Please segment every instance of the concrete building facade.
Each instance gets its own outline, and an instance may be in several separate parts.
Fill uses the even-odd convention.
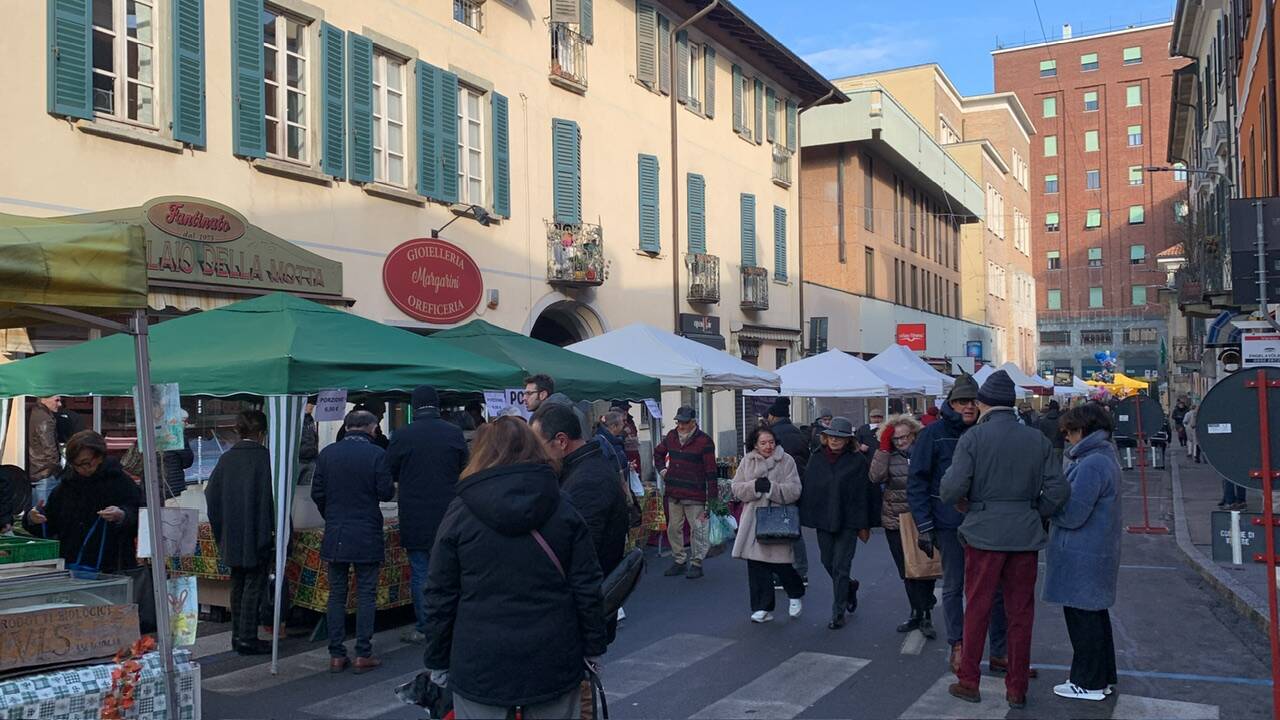
[[[1086,377],[1099,368],[1093,357],[1097,351],[1116,351],[1123,371],[1136,375],[1159,375],[1160,344],[1168,333],[1155,293],[1164,280],[1154,257],[1178,241],[1181,209],[1175,203],[1185,198],[1184,180],[1169,173],[1146,173],[1144,167],[1164,164],[1169,128],[1169,87],[1174,72],[1186,62],[1169,56],[1169,22],[1074,38],[1066,25],[1063,37],[1041,44],[993,50],[996,91],[1014,92],[1030,111],[1040,133],[1031,154],[1032,255],[1036,276],[1041,371],[1063,366]]]
[[[889,90],[944,149],[978,182],[986,197],[982,222],[962,224],[960,263],[962,318],[992,328],[994,346],[984,349],[982,358],[1001,364],[1010,360],[1028,372],[1036,371],[1036,337],[1034,280],[1030,256],[1029,152],[1035,128],[1015,94],[1006,93],[964,97],[937,63],[833,80],[842,89],[879,85]]]

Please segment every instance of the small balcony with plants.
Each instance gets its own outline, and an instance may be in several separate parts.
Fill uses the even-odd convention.
[[[552,83],[576,93],[583,94],[587,91],[587,40],[567,23],[553,22],[550,26],[550,46],[551,56],[549,77]]]
[[[564,287],[594,287],[602,285],[607,275],[608,265],[603,253],[602,227],[596,224],[566,224],[546,221],[548,254],[547,280],[550,285]]]
[[[769,277],[767,268],[748,266],[743,266],[741,270],[741,281],[742,293],[740,306],[743,310],[752,311],[763,311],[769,309]]]
[[[775,183],[788,188],[792,183],[792,159],[794,155],[793,151],[784,146],[774,144],[772,156],[772,178]]]
[[[718,256],[702,253],[688,253],[685,257],[685,263],[688,270],[688,282],[687,301],[696,304],[718,304],[720,300],[720,285],[719,270],[720,260]]]

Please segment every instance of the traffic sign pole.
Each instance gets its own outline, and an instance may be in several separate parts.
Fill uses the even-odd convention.
[[[1268,392],[1271,387],[1280,388],[1280,380],[1269,382],[1265,369],[1258,369],[1255,380],[1247,382],[1246,386],[1255,388],[1258,396],[1261,465],[1260,470],[1263,494],[1263,523],[1267,529],[1265,536],[1266,558],[1268,575],[1269,634],[1272,668],[1273,717],[1280,718],[1280,630],[1277,626],[1277,564],[1274,532],[1275,522],[1273,503],[1273,477],[1271,452],[1270,421],[1268,402]]]
[[[1168,534],[1168,528],[1163,526],[1152,526],[1149,517],[1149,507],[1146,474],[1145,450],[1150,447],[1143,429],[1142,422],[1143,409],[1140,400],[1135,399],[1133,412],[1136,417],[1136,441],[1141,492],[1143,499],[1143,511],[1144,521],[1142,526],[1128,526],[1127,531],[1132,534]]]

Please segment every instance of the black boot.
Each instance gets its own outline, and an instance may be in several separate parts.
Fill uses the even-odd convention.
[[[849,615],[856,611],[858,604],[857,594],[860,584],[858,580],[852,578],[849,585],[849,592],[847,602],[847,608]]]
[[[910,618],[897,626],[896,631],[900,633],[906,633],[921,627],[921,619],[922,615],[919,611],[913,610]]]
[[[937,634],[932,623],[931,616],[931,611],[925,610],[921,615],[919,623],[919,629],[926,638],[931,640],[936,638]]]

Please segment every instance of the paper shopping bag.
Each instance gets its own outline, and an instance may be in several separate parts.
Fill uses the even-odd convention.
[[[908,579],[936,579],[942,576],[941,552],[938,548],[934,548],[934,554],[932,558],[925,554],[918,546],[919,533],[912,514],[908,512],[899,514],[900,530],[903,549],[905,572]]]

